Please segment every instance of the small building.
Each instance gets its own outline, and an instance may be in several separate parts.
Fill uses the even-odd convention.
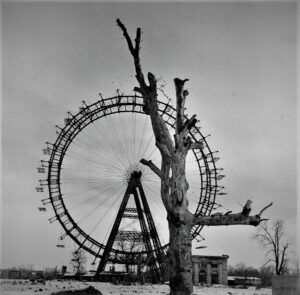
[[[229,255],[215,256],[192,255],[193,273],[193,282],[195,285],[202,284],[220,284],[227,285],[227,262]]]
[[[8,279],[9,277],[9,270],[7,269],[1,269],[0,272],[0,278],[3,279]]]
[[[228,285],[234,286],[236,285],[253,286],[260,286],[262,285],[262,281],[261,278],[256,277],[238,276],[228,276]]]
[[[37,280],[43,278],[44,278],[44,272],[41,270],[37,270],[35,271],[31,271],[27,273],[27,278],[31,279],[32,280]]]
[[[8,274],[8,278],[11,279],[21,279],[22,277],[22,271],[20,270],[10,270]]]
[[[2,269],[0,273],[0,277],[3,279],[38,279],[43,278],[44,274],[45,273],[41,270],[35,270],[17,269]]]

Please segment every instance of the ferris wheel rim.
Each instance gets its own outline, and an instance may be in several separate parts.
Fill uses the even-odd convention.
[[[85,231],[81,229],[73,219],[66,206],[61,192],[60,179],[60,174],[62,167],[62,162],[68,148],[77,135],[86,127],[93,122],[103,117],[117,113],[137,113],[144,114],[142,97],[137,95],[119,95],[107,98],[102,98],[96,102],[88,105],[84,102],[79,112],[75,115],[68,113],[69,116],[65,122],[64,128],[60,128],[56,141],[52,146],[48,166],[48,176],[45,184],[48,186],[50,202],[56,215],[49,221],[52,222],[58,220],[65,232],[61,239],[68,236],[74,240],[78,246],[96,257],[101,258],[100,252],[105,249],[106,245],[87,235]],[[189,133],[193,140],[202,140],[204,147],[198,154],[194,151],[193,152],[198,165],[201,181],[200,198],[195,213],[200,213],[208,216],[214,208],[218,188],[217,181],[217,171],[213,154],[205,138],[202,134],[196,125]],[[158,101],[158,108],[166,124],[174,128],[175,124],[175,117],[176,109],[168,102]],[[194,239],[200,232],[203,226],[199,225],[192,228],[191,239]],[[129,252],[112,249],[112,252],[116,253],[124,254]],[[83,238],[83,242],[79,242],[79,236]],[[164,244],[162,248],[166,247],[169,244]],[[96,247],[97,251],[91,249]],[[202,180],[205,174],[206,179]],[[136,253],[141,253],[144,251],[140,251]],[[103,113],[98,116],[101,111]],[[88,247],[87,241],[90,243]]]

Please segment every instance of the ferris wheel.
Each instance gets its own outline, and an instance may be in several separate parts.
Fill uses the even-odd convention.
[[[125,95],[118,92],[115,96],[107,98],[100,97],[99,101],[88,105],[84,100],[77,114],[68,113],[62,128],[57,126],[57,137],[54,143],[47,142],[43,152],[47,159],[42,161],[37,171],[47,176],[40,180],[36,190],[42,193],[48,193],[47,197],[42,199],[42,204],[51,206],[55,215],[48,220],[52,223],[58,220],[64,232],[58,239],[63,240],[68,236],[78,245],[78,249],[84,249],[94,257],[94,264],[98,260],[102,266],[97,268],[102,271],[106,262],[125,263],[124,257],[135,259],[144,255],[146,260],[151,260],[151,251],[155,261],[168,245],[168,232],[167,215],[160,196],[160,179],[153,171],[139,162],[143,158],[151,161],[160,168],[160,155],[156,146],[149,116],[143,113],[143,98],[135,94]],[[203,143],[203,148],[189,152],[186,162],[186,173],[189,186],[188,196],[190,212],[209,216],[216,207],[216,196],[225,194],[217,182],[224,177],[221,170],[216,167],[217,151],[212,151],[207,143],[206,137],[200,131],[199,121],[189,132],[193,141]],[[176,111],[169,101],[159,98],[158,109],[171,134],[174,133]],[[197,225],[192,228],[191,239],[199,236],[202,226]],[[148,233],[151,238],[146,239]]]

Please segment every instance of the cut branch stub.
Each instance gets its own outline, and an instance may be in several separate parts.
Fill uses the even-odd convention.
[[[135,42],[135,50],[136,54],[139,54],[140,47],[141,37],[141,28],[137,28]]]
[[[201,142],[193,142],[192,144],[191,142],[190,148],[191,150],[198,149],[203,149],[203,143]]]
[[[184,123],[184,108],[186,96],[188,95],[188,91],[186,90],[184,90],[184,85],[187,80],[188,82],[188,79],[184,79],[184,80],[177,78],[174,79],[174,80],[176,92],[176,133],[178,134],[180,131]]]
[[[179,131],[179,134],[183,134],[183,136],[187,136],[186,135],[192,127],[194,127],[197,122],[196,115],[194,114],[193,116],[185,121],[183,125]]]
[[[251,200],[247,200],[246,204],[245,204],[241,213],[243,215],[248,216],[251,210],[251,206],[252,202]]]

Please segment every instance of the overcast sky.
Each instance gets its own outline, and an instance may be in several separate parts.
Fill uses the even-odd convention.
[[[141,56],[144,72],[151,71],[165,79],[167,96],[174,97],[173,78],[178,77],[191,79],[187,84],[190,94],[187,102],[188,114],[196,113],[201,122],[203,132],[212,134],[208,141],[213,150],[219,150],[221,159],[217,164],[225,169],[226,178],[222,182],[228,194],[218,201],[225,207],[238,212],[249,197],[253,202],[253,213],[259,212],[262,207],[273,201],[274,205],[265,213],[265,217],[284,220],[290,237],[296,243],[297,189],[296,180],[296,3],[101,3],[3,3],[2,8],[2,47],[3,51],[2,110],[2,258],[1,267],[32,264],[39,268],[50,266],[60,266],[70,260],[70,249],[55,248],[61,229],[59,224],[49,224],[48,219],[54,213],[37,211],[41,199],[34,189],[40,177],[36,172],[45,142],[55,140],[55,124],[62,125],[67,111],[77,110],[83,99],[90,103],[95,102],[100,91],[106,97],[114,95],[117,87],[128,93],[135,85],[133,63],[121,33],[114,20],[119,17],[133,34],[138,26],[142,27],[143,35]],[[202,233],[206,239],[207,249],[194,251],[195,254],[229,254],[229,265],[241,262],[257,267],[263,264],[265,251],[251,237],[256,228],[234,226],[204,229]]]

